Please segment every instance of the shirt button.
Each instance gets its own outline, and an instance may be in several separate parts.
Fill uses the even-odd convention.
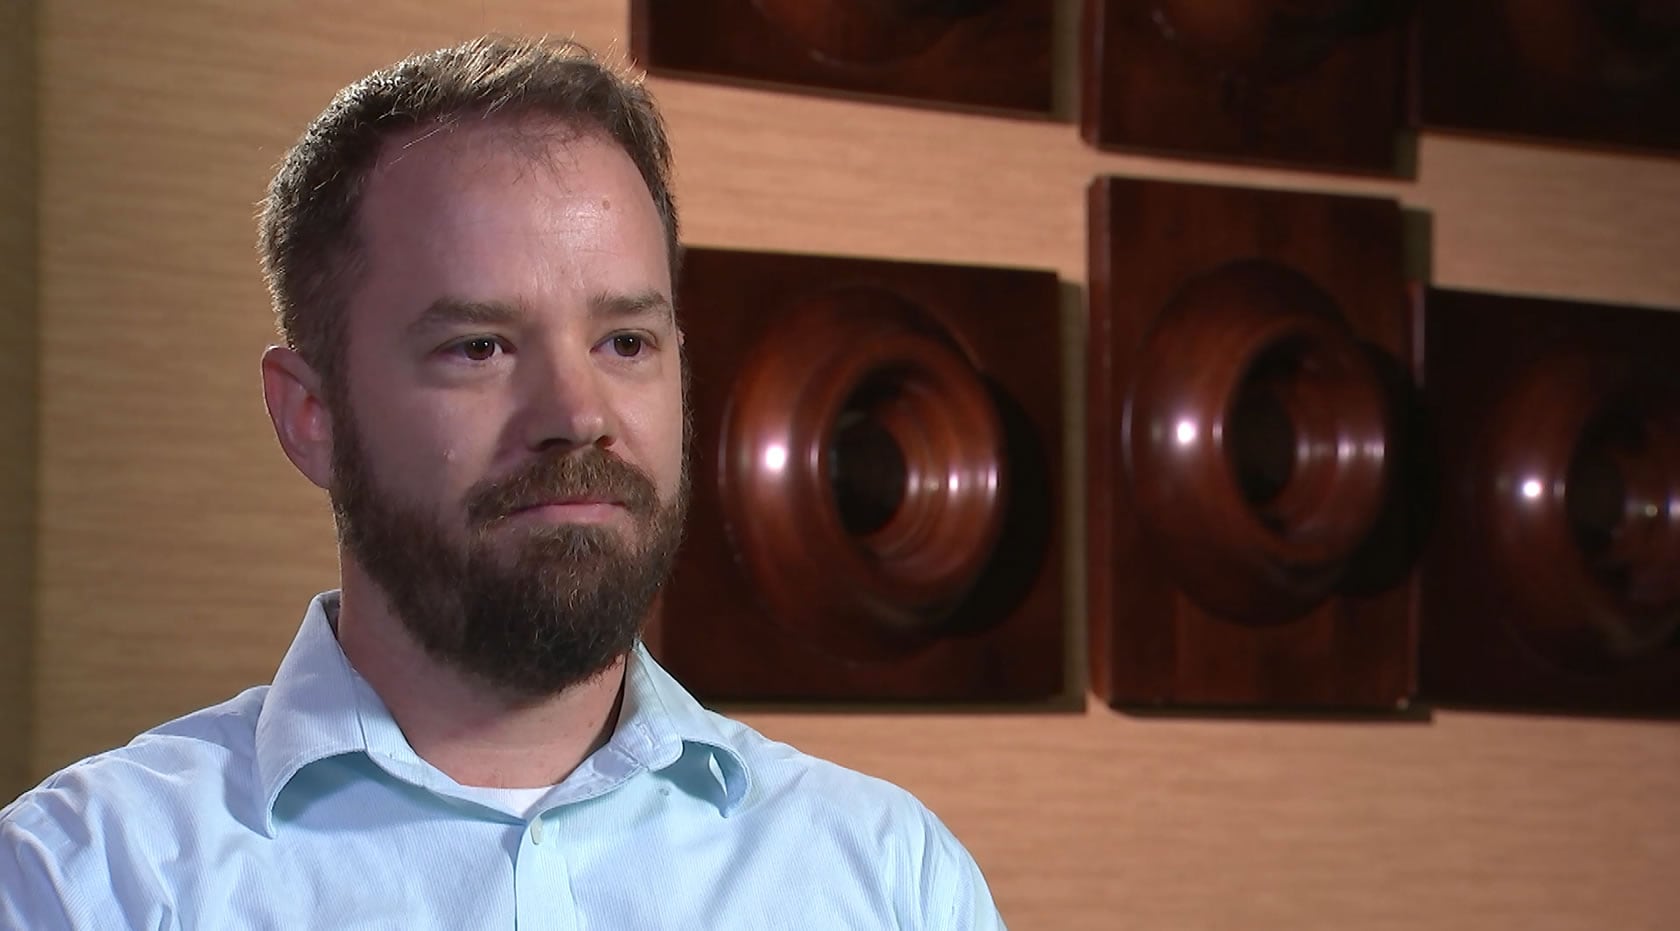
[[[531,840],[534,845],[540,845],[543,840],[543,820],[539,817],[531,823],[530,830]]]

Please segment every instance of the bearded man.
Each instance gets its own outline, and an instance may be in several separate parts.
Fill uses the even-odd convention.
[[[638,638],[680,543],[687,494],[684,359],[672,288],[680,253],[665,128],[642,84],[573,44],[482,39],[401,62],[347,87],[309,127],[274,177],[260,222],[261,255],[284,341],[262,357],[262,389],[280,446],[305,478],[328,491],[338,529],[342,588],[316,597],[273,681],[63,770],[0,813],[0,925],[10,928],[707,928],[966,929],[1002,927],[978,867],[938,819],[902,790],[807,756],[702,708],[647,655]]]

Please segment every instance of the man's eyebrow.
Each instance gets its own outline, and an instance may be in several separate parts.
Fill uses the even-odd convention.
[[[471,301],[448,297],[442,297],[433,301],[406,329],[412,334],[422,333],[431,329],[459,325],[504,325],[516,322],[523,316],[523,312],[515,306],[500,302]]]
[[[658,313],[674,319],[671,302],[665,295],[658,291],[650,290],[629,294],[598,293],[591,298],[590,305],[595,314],[606,317],[632,317]]]

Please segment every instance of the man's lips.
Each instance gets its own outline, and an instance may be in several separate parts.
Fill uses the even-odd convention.
[[[566,523],[593,523],[612,519],[626,510],[623,502],[607,498],[585,497],[566,497],[538,502],[517,508],[508,515],[510,519],[525,519]]]
[[[623,502],[615,498],[596,496],[565,496],[533,502],[517,507],[516,512],[535,508],[557,506],[576,506],[599,505],[623,506]]]

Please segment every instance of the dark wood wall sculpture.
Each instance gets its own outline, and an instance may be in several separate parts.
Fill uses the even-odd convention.
[[[1262,706],[1308,709],[1395,709],[1413,694],[1413,636],[1407,575],[1419,528],[1408,488],[1409,303],[1402,283],[1401,212],[1393,201],[1103,178],[1090,187],[1090,343],[1088,413],[1090,657],[1094,690],[1113,706]]]
[[[1667,0],[1427,0],[1420,5],[1418,34],[1419,120],[1423,126],[1492,134],[1673,150],[1680,147],[1680,1]]]
[[[1100,147],[1320,169],[1376,173],[1394,173],[1405,107],[1403,102],[1407,3],[1396,0],[1085,0],[1082,128],[1087,142]]]
[[[751,81],[878,95],[941,104],[1048,115],[1051,108],[1052,0],[631,0],[631,43],[638,61],[655,73]]]
[[[1421,695],[1443,703],[1582,711],[1680,712],[1680,314],[1537,299],[1432,290],[1426,302],[1424,391],[1438,437],[1437,465],[1444,482],[1440,526],[1422,566]]]
[[[1036,700],[1060,693],[1065,640],[1058,522],[1062,447],[1057,276],[1047,272],[696,249],[688,251],[677,297],[690,361],[694,441],[690,530],[648,643],[695,693],[710,699]]]

